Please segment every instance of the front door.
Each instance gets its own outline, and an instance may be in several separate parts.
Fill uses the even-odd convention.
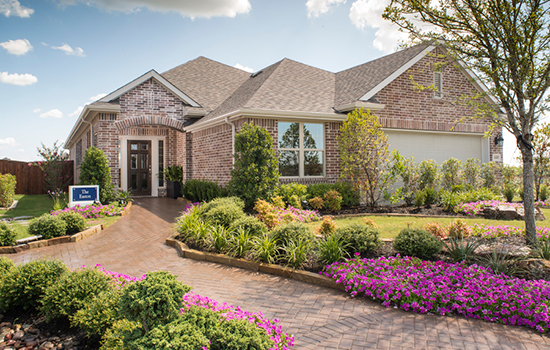
[[[151,141],[135,140],[128,140],[128,190],[132,192],[133,195],[142,196],[151,195]]]

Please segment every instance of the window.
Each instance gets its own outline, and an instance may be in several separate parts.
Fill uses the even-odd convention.
[[[158,144],[158,159],[159,169],[159,173],[162,173],[164,168],[164,141],[159,139]],[[162,176],[158,176],[159,181],[158,186],[163,188],[164,184],[164,177]]]
[[[324,176],[324,124],[302,123],[278,122],[278,129],[279,170],[282,176],[293,177]]]
[[[434,72],[434,97],[437,98],[441,98],[443,97],[442,88],[442,73],[440,72]]]

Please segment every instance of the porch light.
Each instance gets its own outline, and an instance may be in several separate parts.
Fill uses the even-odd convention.
[[[501,133],[500,133],[495,137],[494,141],[495,145],[500,147],[503,146],[504,139]]]

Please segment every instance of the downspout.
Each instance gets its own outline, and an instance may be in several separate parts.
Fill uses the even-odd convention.
[[[234,160],[235,148],[235,141],[236,125],[233,123],[229,121],[229,116],[226,116],[225,118],[225,122],[230,125],[231,125],[232,131],[232,163],[234,166],[235,158]]]

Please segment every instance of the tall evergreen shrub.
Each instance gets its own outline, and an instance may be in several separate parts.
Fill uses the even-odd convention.
[[[114,194],[110,169],[108,160],[104,152],[92,146],[85,151],[85,155],[80,167],[80,185],[99,185],[100,189],[100,203],[107,204],[114,200]]]

